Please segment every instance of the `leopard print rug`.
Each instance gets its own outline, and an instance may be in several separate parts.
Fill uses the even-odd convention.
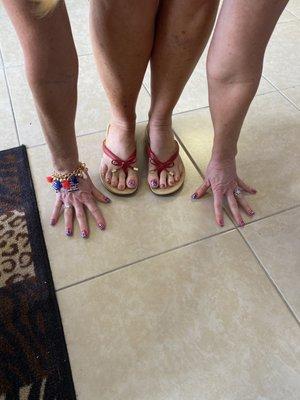
[[[68,357],[48,259],[41,226],[25,146],[0,152],[0,400],[63,400],[76,399]]]

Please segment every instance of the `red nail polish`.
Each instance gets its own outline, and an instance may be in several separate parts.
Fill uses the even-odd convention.
[[[88,237],[88,233],[87,230],[83,230],[83,232],[82,230],[80,234],[82,238],[87,238]]]

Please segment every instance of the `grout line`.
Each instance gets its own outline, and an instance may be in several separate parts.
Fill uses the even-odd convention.
[[[299,20],[300,18],[300,17],[299,17],[287,8],[284,10],[291,14]],[[292,21],[287,21],[290,22]],[[287,6],[288,8],[288,5]]]
[[[8,80],[5,67],[4,65],[4,61],[1,49],[0,50],[0,58],[3,66],[3,70],[6,87],[10,105],[13,119],[14,124],[15,128],[15,132],[16,134],[19,146],[20,146],[21,143],[17,125],[15,114],[13,106],[12,99],[8,82]]]
[[[116,268],[102,273],[97,274],[93,276],[82,280],[75,283],[70,284],[57,289],[56,292],[58,292],[90,281],[103,276],[123,269],[128,268],[137,264],[145,261],[150,260],[159,256],[170,253],[177,250],[190,246],[208,239],[227,233],[232,232],[238,230],[235,228],[230,228],[196,240],[190,242],[183,245],[180,245],[170,249],[155,254],[148,257],[143,258]]]
[[[271,276],[268,271],[264,266],[258,255],[257,255],[255,251],[239,229],[237,229],[242,239],[249,249],[263,271],[277,292],[293,317],[298,325],[300,326],[300,322],[295,312],[288,302],[284,295],[280,289],[277,285],[275,281]]]
[[[285,93],[278,87],[269,79],[264,75],[262,75],[276,90],[279,94],[287,100],[290,104],[294,106],[294,108],[295,108],[300,111],[300,109]],[[295,85],[290,87],[288,88],[282,90],[287,90],[287,89],[299,86],[300,85]]]

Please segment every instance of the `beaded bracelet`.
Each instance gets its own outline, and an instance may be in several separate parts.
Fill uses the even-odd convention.
[[[79,182],[78,178],[83,178],[85,173],[87,173],[88,169],[85,163],[80,162],[77,168],[71,172],[69,173],[65,173],[65,174],[54,171],[51,175],[46,177],[47,181],[51,184],[53,189],[57,192],[58,192],[62,189],[64,189],[70,192],[71,191],[75,191],[79,189],[78,184],[79,186]]]

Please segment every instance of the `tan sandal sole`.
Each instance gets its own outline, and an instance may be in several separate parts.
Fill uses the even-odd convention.
[[[135,193],[138,189],[138,184],[134,189],[126,188],[124,190],[120,190],[117,188],[112,186],[105,181],[105,180],[100,173],[100,179],[104,187],[110,192],[116,195],[123,196],[131,195]]]

